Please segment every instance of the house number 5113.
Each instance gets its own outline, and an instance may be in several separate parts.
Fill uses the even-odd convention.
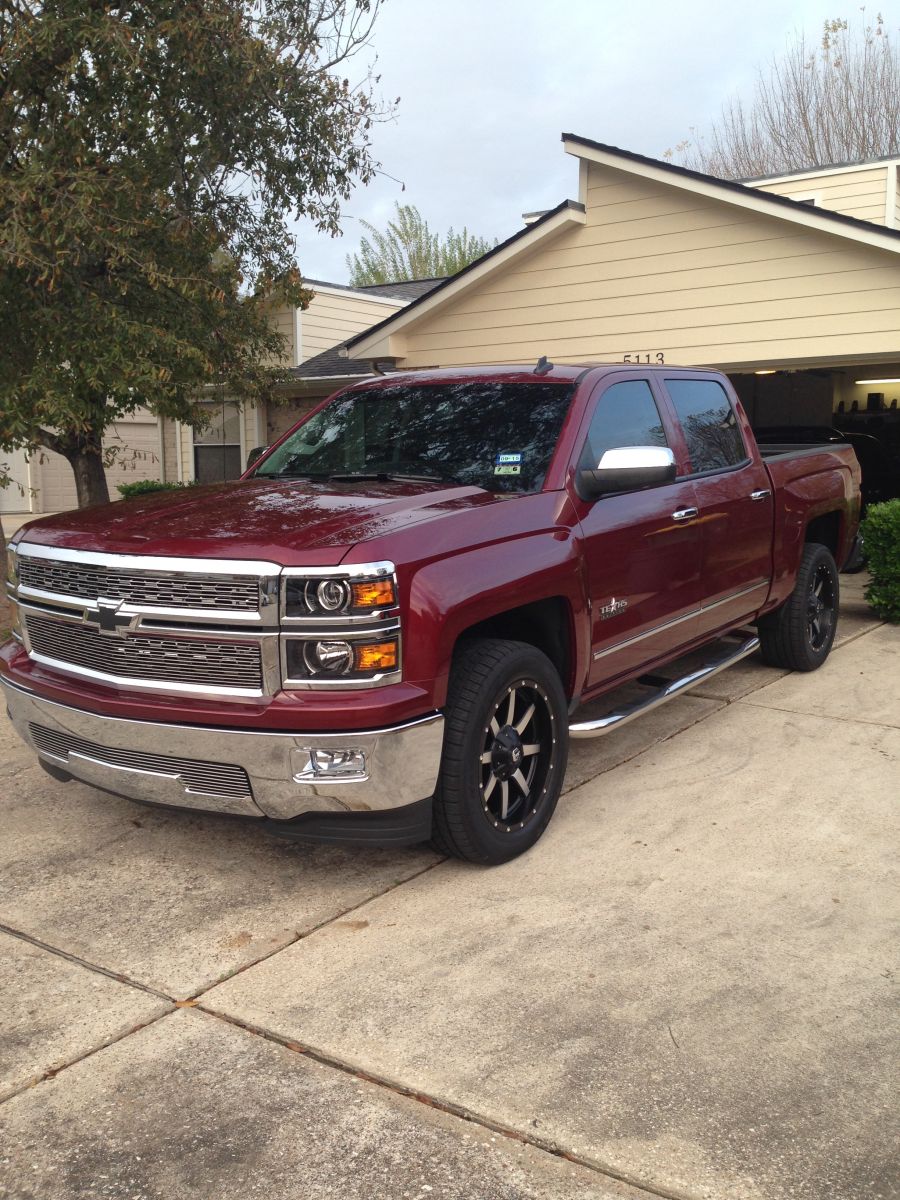
[[[649,352],[625,354],[622,359],[624,363],[648,363],[664,364],[665,361],[664,352]]]

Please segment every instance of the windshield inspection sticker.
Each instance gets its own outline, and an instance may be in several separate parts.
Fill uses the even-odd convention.
[[[494,475],[519,475],[521,470],[521,461],[522,457],[521,453],[498,453],[495,457]]]

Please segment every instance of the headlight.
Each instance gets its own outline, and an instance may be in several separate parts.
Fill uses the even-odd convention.
[[[21,619],[18,602],[12,602],[11,607],[11,622],[9,631],[12,637],[21,642],[23,641]]]
[[[6,565],[7,581],[10,586],[15,587],[18,585],[17,563],[17,554],[14,547],[8,546],[6,552]]]
[[[285,639],[285,686],[310,682],[330,682],[363,683],[367,681],[380,682],[384,676],[392,675],[399,667],[399,643],[397,637],[372,637],[358,640],[328,639],[313,639],[290,637]]]
[[[282,618],[292,622],[313,618],[374,616],[397,605],[397,592],[393,576],[394,568],[393,563],[375,563],[336,572],[332,575],[326,576],[289,569],[284,572]]]

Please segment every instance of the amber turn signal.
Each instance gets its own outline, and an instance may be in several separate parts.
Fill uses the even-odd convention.
[[[397,641],[385,641],[376,643],[357,645],[355,649],[355,670],[362,672],[391,671],[397,668]]]
[[[388,607],[395,604],[395,595],[393,582],[389,580],[375,580],[352,584],[352,608],[375,608]]]

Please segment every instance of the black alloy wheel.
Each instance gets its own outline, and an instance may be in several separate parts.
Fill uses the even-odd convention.
[[[520,679],[508,687],[500,698],[484,731],[484,744],[481,756],[481,792],[485,816],[495,829],[521,829],[535,817],[540,800],[545,793],[548,770],[553,758],[555,743],[555,718],[550,700],[538,682],[532,679]]]
[[[520,855],[540,838],[555,809],[562,786],[568,753],[568,703],[558,672],[548,658],[533,645],[506,639],[484,638],[463,642],[455,655],[445,713],[444,744],[438,785],[434,798],[433,842],[441,852],[477,863],[502,863]]]
[[[817,543],[807,543],[804,547],[798,568],[794,590],[789,598],[777,609],[759,620],[758,627],[763,658],[769,665],[802,671],[815,670],[824,663],[832,647],[837,627],[839,600],[839,575],[829,548]]]
[[[819,564],[811,574],[807,596],[807,629],[810,646],[816,654],[833,638],[833,627],[836,619],[834,588],[831,574],[825,562]]]

